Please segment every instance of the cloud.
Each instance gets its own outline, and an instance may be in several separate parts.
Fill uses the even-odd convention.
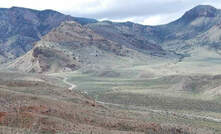
[[[52,9],[74,16],[94,18],[101,20],[106,19],[116,21],[133,21],[139,23],[151,25],[164,24],[176,19],[182,15],[186,11],[192,8],[197,5],[202,4],[209,4],[221,9],[221,0],[0,0],[0,6],[5,7],[17,6],[22,7],[37,9]]]
[[[99,0],[95,0],[94,3],[95,6],[87,8],[84,10],[67,10],[63,11],[65,12],[72,15],[79,16],[90,17],[102,20],[107,19],[105,20],[122,21],[131,21],[143,24],[151,25],[155,25],[168,23],[174,20],[175,20],[181,16],[188,10],[200,4],[209,4],[214,6],[218,8],[221,8],[221,0],[166,0]]]

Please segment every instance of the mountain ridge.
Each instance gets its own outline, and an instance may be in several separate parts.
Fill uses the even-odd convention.
[[[93,47],[96,48],[95,55],[94,57],[97,57],[106,51],[113,53],[117,55],[125,55],[121,52],[122,48],[121,45],[117,45],[117,44],[99,36],[94,33],[88,28],[83,26],[78,23],[71,21],[67,22],[62,22],[62,24],[44,36],[43,36],[41,40],[36,43],[33,49],[23,56],[19,58],[13,63],[11,64],[9,68],[12,68],[25,71],[26,72],[38,72],[36,73],[51,72],[73,71],[79,68],[80,64],[87,63],[88,58],[91,56],[85,53],[83,56],[79,51],[85,51],[84,49]],[[25,68],[24,66],[29,66]],[[103,51],[100,53],[99,51]],[[86,56],[86,58],[82,57]]]
[[[119,23],[108,21],[89,22],[88,24],[75,22],[70,22],[75,20],[69,16],[67,20],[63,19],[60,19],[58,27],[54,27],[43,36],[38,41],[54,47],[51,52],[48,52],[51,50],[44,50],[44,52],[53,53],[54,48],[58,47],[60,52],[59,53],[55,52],[63,58],[60,54],[64,51],[68,51],[73,56],[70,61],[68,54],[65,58],[68,63],[59,62],[66,66],[71,63],[75,63],[73,55],[79,55],[76,57],[85,57],[79,60],[89,64],[95,64],[96,58],[90,58],[89,53],[96,56],[104,54],[102,60],[100,59],[101,64],[105,57],[109,54],[117,56],[119,59],[124,58],[133,59],[139,56],[138,62],[141,57],[152,57],[152,61],[160,59],[163,60],[167,59],[172,61],[176,60],[181,62],[184,58],[193,56],[193,50],[201,46],[209,51],[211,50],[215,53],[219,52],[221,41],[221,31],[218,24],[221,22],[221,11],[208,5],[200,5],[186,12],[182,17],[175,21],[165,25],[157,26],[147,26],[138,24],[131,22],[125,22]],[[50,13],[57,14],[50,10],[45,10],[47,20]],[[64,70],[64,66],[62,66],[59,70]],[[42,52],[42,48],[37,51],[38,52]],[[30,49],[28,49],[32,51],[37,48]],[[74,49],[79,49],[79,52],[78,52]],[[70,46],[68,50],[66,46]],[[17,7],[12,10],[17,10]],[[48,61],[45,59],[45,64]],[[37,69],[37,72],[42,72]],[[18,8],[18,9],[23,11],[22,9]],[[99,52],[99,54],[95,53]],[[115,56],[115,60],[117,60]]]
[[[40,38],[46,34],[54,28],[58,26],[64,21],[73,20],[83,24],[92,23],[98,22],[96,20],[83,18],[71,17],[72,16],[62,14],[56,11],[50,10],[42,10],[42,11],[31,9],[17,7],[13,7],[11,8],[1,8],[0,11],[0,49],[1,53],[0,56],[0,63],[4,63],[14,59],[22,55],[23,55],[33,47],[32,44],[37,41],[41,39]]]

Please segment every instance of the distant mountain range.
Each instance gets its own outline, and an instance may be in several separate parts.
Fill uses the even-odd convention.
[[[207,5],[200,5],[186,12],[182,17],[175,21],[165,25],[153,26],[147,26],[129,22],[121,23],[117,23],[109,21],[98,21],[94,19],[78,18],[64,15],[55,11],[49,10],[40,11],[15,7],[7,9],[0,9],[0,60],[2,63],[11,62],[8,66],[11,69],[16,69],[29,72],[49,72],[72,71],[90,64],[101,64],[110,60],[113,62],[120,63],[122,58],[133,59],[136,61],[145,62],[150,62],[147,60],[168,60],[180,62],[186,57],[190,57],[200,50],[199,47],[218,54],[219,54],[221,49],[221,10],[215,8]]]

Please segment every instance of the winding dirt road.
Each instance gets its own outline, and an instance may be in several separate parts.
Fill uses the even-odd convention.
[[[68,89],[72,91],[74,89],[77,87],[76,85],[71,83],[67,81],[68,79],[68,77],[65,77],[63,80],[64,83],[70,86]]]

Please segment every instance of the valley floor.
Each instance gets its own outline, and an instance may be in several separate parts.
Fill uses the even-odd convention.
[[[169,73],[170,66],[166,62],[164,70],[169,74],[163,73],[163,70],[156,72],[157,66],[153,65],[146,65],[123,68],[105,68],[97,70],[93,70],[89,68],[80,70],[70,73],[36,74],[9,72],[0,72],[0,133],[4,134],[29,133],[56,133],[60,134],[65,133],[96,133],[100,134],[115,133],[135,133],[158,134],[217,134],[221,133],[221,77],[219,73],[215,74],[192,73],[190,72],[183,74],[178,72]]]
[[[137,66],[133,68],[115,69],[95,71],[78,71],[71,73],[65,73],[55,74],[52,76],[61,77],[66,77],[65,80],[69,82],[65,84],[72,88],[72,84],[76,85],[74,90],[93,97],[97,102],[106,106],[118,109],[126,110],[130,112],[136,112],[143,115],[149,115],[138,119],[140,120],[162,124],[172,125],[187,126],[191,128],[203,129],[204,133],[208,132],[221,133],[221,102],[220,104],[221,79],[220,75],[216,74],[189,73],[183,74],[169,74],[163,75],[158,73],[157,75],[151,74],[149,70],[149,66]]]

